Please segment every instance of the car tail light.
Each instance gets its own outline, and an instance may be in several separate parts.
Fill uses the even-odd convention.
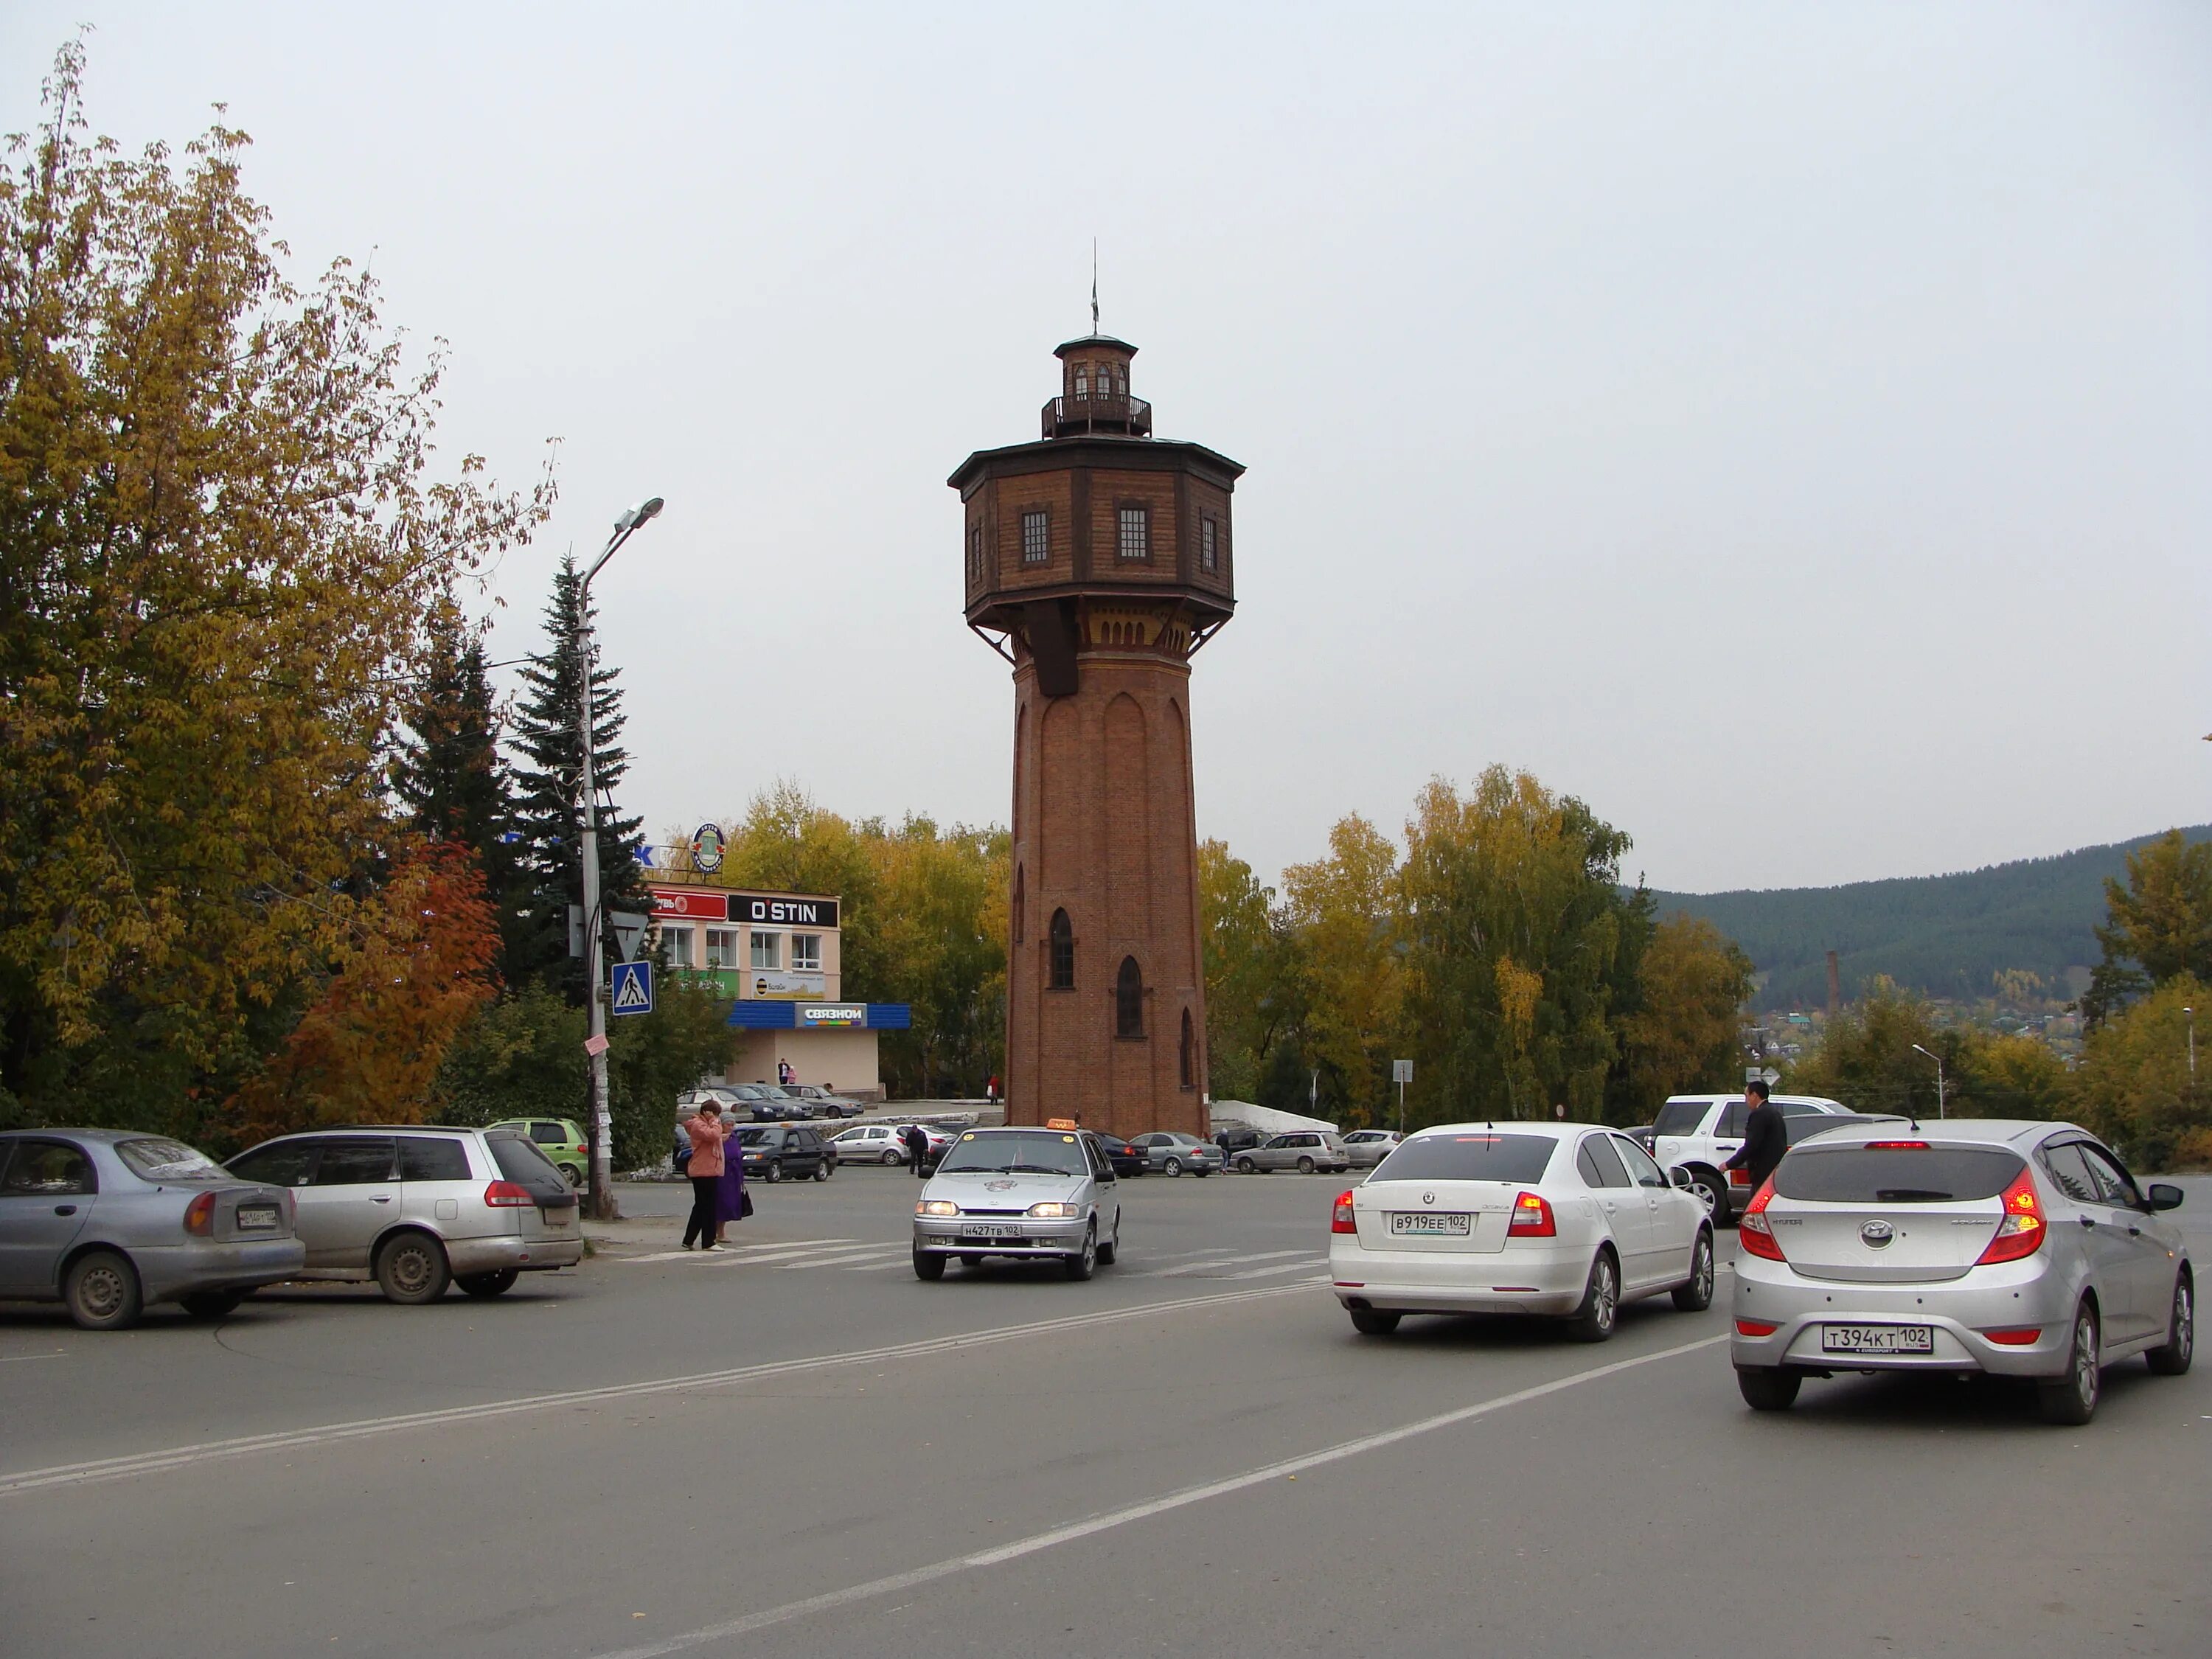
[[[1739,1247],[1747,1254],[1773,1261],[1786,1261],[1765,1212],[1774,1194],[1771,1176],[1758,1189],[1739,1220]]]
[[[1750,1185],[1750,1178],[1747,1170],[1741,1168],[1737,1168],[1728,1170],[1730,1187],[1747,1187]]]
[[[1352,1191],[1347,1190],[1336,1198],[1333,1207],[1331,1226],[1332,1234],[1356,1235],[1358,1231],[1354,1212]]]
[[[184,1230],[189,1235],[198,1237],[211,1236],[216,1196],[213,1192],[206,1192],[195,1196],[188,1205],[184,1216]]]
[[[1508,1230],[1508,1237],[1549,1237],[1557,1236],[1553,1209],[1540,1195],[1523,1191],[1516,1196]]]
[[[1865,1150],[1930,1150],[1930,1143],[1924,1140],[1876,1140],[1866,1143]]]
[[[1979,1334],[1988,1341],[2002,1346],[2031,1346],[2039,1340],[2042,1333],[2040,1326],[1985,1330]]]
[[[489,1207],[515,1207],[530,1206],[535,1201],[527,1189],[517,1183],[504,1179],[489,1182],[484,1192],[483,1200]]]
[[[1739,1318],[1734,1322],[1736,1334],[1746,1337],[1762,1338],[1771,1334],[1780,1327],[1775,1322]]]
[[[2048,1231],[2030,1170],[2025,1165],[2002,1196],[2004,1217],[1976,1265],[1985,1265],[2021,1260],[2038,1252]]]

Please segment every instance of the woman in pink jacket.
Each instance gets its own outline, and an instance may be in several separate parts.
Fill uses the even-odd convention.
[[[694,1149],[685,1169],[693,1191],[693,1203],[681,1248],[690,1249],[696,1237],[702,1249],[714,1249],[719,1214],[719,1192],[725,1168],[724,1144],[730,1133],[730,1126],[721,1123],[719,1106],[711,1101],[702,1104],[684,1126]]]

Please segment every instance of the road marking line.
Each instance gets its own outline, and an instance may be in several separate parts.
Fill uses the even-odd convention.
[[[892,1245],[818,1257],[810,1256],[769,1264],[778,1270],[792,1270],[824,1267],[866,1260],[887,1255],[895,1255],[901,1246]]]
[[[0,1364],[29,1361],[58,1359],[67,1356],[64,1350],[52,1352],[0,1357]]]
[[[1290,1256],[1305,1256],[1310,1253],[1306,1249],[1230,1255],[1213,1260],[1188,1263],[1180,1267],[1167,1268],[1148,1276],[1163,1277],[1187,1275],[1231,1265],[1274,1260]]]
[[[601,1659],[657,1659],[824,1612],[926,1585],[958,1574],[994,1566],[1170,1512],[1383,1448],[1660,1361],[1713,1347],[1730,1340],[1725,1333],[1600,1366],[1310,1453],[1134,1504],[1006,1544],[788,1603],[662,1640],[619,1650]]]
[[[1310,1257],[1304,1261],[1289,1262],[1220,1276],[1223,1282],[1234,1282],[1282,1274],[1287,1273],[1309,1272],[1314,1267],[1326,1265],[1326,1257]]]
[[[653,1262],[702,1256],[727,1259],[754,1259],[764,1254],[782,1254],[854,1243],[856,1240],[843,1238],[808,1240],[779,1244],[722,1245],[709,1252],[682,1249],[611,1259],[627,1262]]]
[[[1018,1340],[1133,1321],[1164,1314],[1306,1293],[1305,1285],[1261,1287],[1151,1301],[1144,1304],[878,1347],[633,1382],[607,1385],[203,1443],[136,1455],[0,1474],[0,1498],[57,1486],[102,1482],[249,1455],[374,1437],[417,1428],[434,1428],[556,1407],[590,1405],[721,1387],[839,1366],[937,1356]]]

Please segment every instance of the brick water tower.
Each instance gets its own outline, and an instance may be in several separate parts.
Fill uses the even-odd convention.
[[[1130,392],[1131,344],[1095,333],[1060,346],[1061,393],[1043,404],[1039,441],[972,453],[947,482],[962,495],[967,621],[1012,664],[1015,704],[1006,1095],[1009,1123],[1079,1116],[1084,1125],[1129,1135],[1164,1129],[1205,1135],[1206,1035],[1190,744],[1189,659],[1234,611],[1231,495],[1243,467],[1198,443],[1153,439],[1151,405]]]

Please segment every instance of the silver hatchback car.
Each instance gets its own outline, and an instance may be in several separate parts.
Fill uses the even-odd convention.
[[[511,1131],[422,1126],[361,1126],[301,1133],[267,1141],[230,1161],[232,1173],[289,1192],[295,1206],[295,1230],[307,1249],[302,1279],[376,1282],[389,1301],[407,1304],[435,1302],[453,1282],[471,1297],[496,1297],[512,1287],[520,1273],[574,1266],[583,1253],[578,1195],[527,1135]]]
[[[2118,1158],[2085,1131],[2066,1123],[1958,1120],[1826,1133],[1791,1149],[1741,1216],[1731,1350],[1743,1398],[1757,1410],[1786,1410],[1806,1376],[1893,1370],[2003,1375],[2035,1380],[2048,1420],[2085,1424],[2097,1407],[2102,1367],[2139,1353],[2160,1375],[2186,1371],[2193,1352],[2193,1271],[2180,1231],[2163,1218],[2185,1198],[2180,1188],[2158,1183],[2141,1191]]]
[[[103,1129],[42,1129],[0,1134],[0,1299],[61,1300],[80,1328],[118,1330],[136,1323],[148,1304],[173,1300],[196,1317],[221,1317],[252,1289],[295,1276],[305,1263],[305,1249],[294,1236],[292,1204],[287,1192],[237,1178],[185,1144],[164,1136]]]

